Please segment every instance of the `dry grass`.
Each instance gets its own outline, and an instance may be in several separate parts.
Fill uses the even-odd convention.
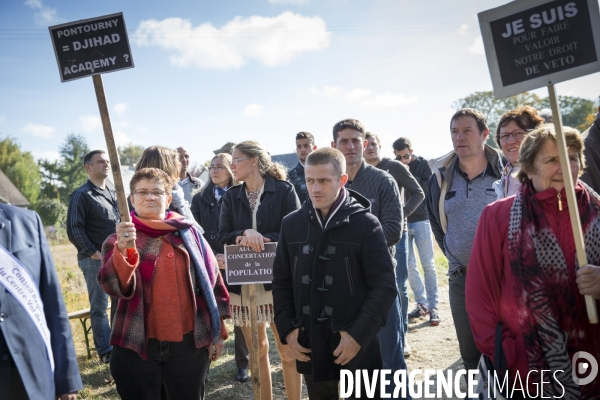
[[[440,289],[440,313],[443,323],[437,327],[430,327],[425,319],[415,321],[410,324],[408,337],[414,354],[407,360],[410,368],[448,368],[457,361],[458,348],[447,300],[447,260],[435,244],[435,260]],[[91,360],[87,359],[82,326],[78,320],[71,320],[71,326],[84,388],[79,394],[83,399],[119,399],[118,395],[110,376],[108,365],[100,364],[97,355],[93,352]],[[238,383],[234,377],[236,369],[234,355],[233,326],[227,322],[230,338],[226,342],[223,356],[212,365],[208,376],[206,394],[209,399],[225,400],[240,399],[253,399],[252,382]],[[75,248],[69,244],[52,245],[52,253],[57,269],[68,311],[70,312],[89,307],[85,282],[77,264]],[[268,329],[270,348],[269,352],[270,356],[274,399],[286,399],[280,360],[271,330]],[[307,399],[305,388],[302,398]]]

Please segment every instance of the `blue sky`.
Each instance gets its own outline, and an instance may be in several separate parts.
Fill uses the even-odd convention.
[[[385,154],[391,155],[391,143],[399,136],[410,137],[416,152],[431,159],[452,149],[448,126],[454,101],[475,91],[492,90],[476,14],[507,2],[493,0],[415,1],[395,0],[251,0],[237,1],[197,0],[145,1],[7,0],[0,2],[0,135],[16,137],[24,149],[39,157],[56,158],[58,149],[68,133],[83,133],[91,148],[106,148],[91,77],[61,84],[47,26],[123,11],[128,30],[135,68],[102,75],[117,144],[187,146],[194,161],[205,162],[225,141],[258,140],[273,154],[293,152],[295,133],[307,130],[315,135],[318,146],[330,146],[332,124],[346,117],[356,118],[382,138]],[[595,99],[600,93],[600,73],[557,84],[557,93]],[[536,92],[546,97],[546,88]]]

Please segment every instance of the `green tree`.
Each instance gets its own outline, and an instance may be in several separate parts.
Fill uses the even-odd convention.
[[[36,210],[42,219],[43,225],[48,226],[56,226],[65,220],[67,211],[67,205],[63,204],[60,200],[56,199],[50,199],[46,198],[41,200],[40,200],[36,206]]]
[[[64,143],[59,150],[61,157],[58,161],[53,162],[46,160],[40,160],[40,166],[42,169],[42,192],[45,197],[50,198],[58,198],[62,203],[67,204],[69,196],[75,189],[83,184],[88,177],[83,165],[83,160],[85,156],[90,150],[85,139],[82,135],[69,134]]]
[[[40,189],[41,177],[39,168],[31,153],[22,151],[20,146],[13,138],[7,137],[0,141],[0,168],[34,207],[40,194]]]
[[[494,140],[497,127],[497,123],[503,114],[521,105],[529,105],[539,110],[550,107],[549,97],[541,98],[535,94],[527,92],[501,99],[496,99],[491,91],[485,91],[483,92],[476,92],[454,102],[452,106],[456,110],[467,107],[474,108],[482,112],[487,117],[490,130],[490,136],[487,143],[497,148],[498,147]],[[579,129],[585,124],[589,114],[594,113],[594,104],[592,100],[570,96],[559,96],[558,99],[563,125],[568,126],[575,127]]]
[[[125,166],[128,165],[132,165],[136,164],[139,160],[144,150],[144,147],[139,145],[135,145],[132,143],[130,143],[126,146],[118,147],[118,151],[121,165]]]

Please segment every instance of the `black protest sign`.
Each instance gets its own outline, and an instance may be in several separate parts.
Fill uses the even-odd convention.
[[[260,283],[271,283],[273,276],[273,264],[275,257],[277,243],[265,243],[263,252],[255,252],[252,248],[238,245],[225,247],[225,255],[226,275],[227,283],[231,285],[238,285]]]
[[[63,82],[97,74],[101,74],[134,67],[123,14],[118,13],[100,17],[72,22],[54,26],[49,28],[58,64],[61,80]]]
[[[478,14],[487,57],[496,97],[503,97],[600,71],[600,19],[597,0],[559,0],[553,1],[523,0]]]

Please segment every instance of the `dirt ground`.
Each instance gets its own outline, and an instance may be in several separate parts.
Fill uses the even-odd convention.
[[[430,326],[428,316],[412,321],[409,325],[408,342],[412,349],[412,354],[407,360],[409,370],[441,369],[441,370],[462,368],[454,327],[449,305],[447,279],[443,274],[444,266],[438,266],[438,274],[440,283],[439,310],[441,321],[440,326]],[[85,389],[80,392],[80,398],[89,399],[119,399],[107,365],[100,364],[96,354],[92,353],[92,358],[88,361],[86,351],[82,327],[78,320],[71,320],[71,326]],[[253,399],[252,382],[240,383],[234,379],[235,370],[233,334],[233,327],[228,323],[231,338],[227,340],[224,354],[211,368],[207,381],[206,398],[220,400]],[[76,262],[75,249],[70,245],[52,246],[53,256],[57,267],[68,311],[70,312],[89,307],[84,280]],[[268,329],[270,340],[271,373],[273,380],[273,399],[286,399],[280,362],[270,329]],[[434,384],[431,391],[435,393],[436,386]],[[304,389],[304,399],[309,399]],[[414,307],[412,300],[408,310]]]

